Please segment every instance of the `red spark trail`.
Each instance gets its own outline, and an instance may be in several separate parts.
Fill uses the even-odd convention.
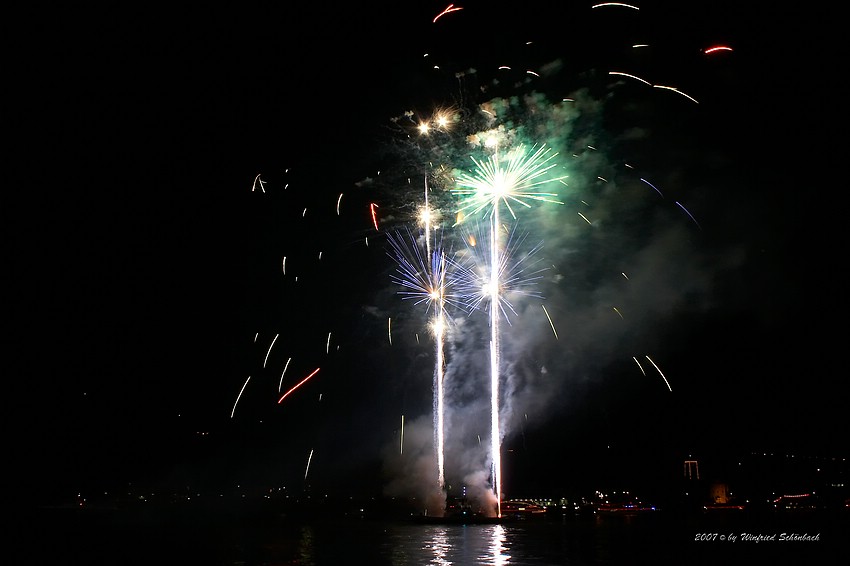
[[[317,373],[321,368],[317,368],[300,382],[290,389],[279,399],[278,404],[282,402],[284,398],[285,398],[291,393],[295,390],[302,385]]]
[[[436,23],[438,19],[442,16],[451,12],[459,11],[460,10],[464,8],[460,7],[455,7],[454,4],[449,4],[446,8],[433,19],[432,23]]]
[[[723,45],[717,45],[719,46],[715,46],[708,48],[707,47],[704,51],[705,54],[709,54],[720,51],[734,51],[731,47]]]
[[[378,205],[374,203],[370,203],[371,215],[372,215],[373,223],[375,227],[376,230],[379,230],[378,225],[376,213],[375,209],[379,206]]]

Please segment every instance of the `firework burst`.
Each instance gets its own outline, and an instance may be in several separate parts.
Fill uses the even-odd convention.
[[[519,233],[515,224],[510,229],[502,224],[502,230],[507,232],[503,253],[497,255],[498,264],[494,270],[490,263],[493,257],[490,247],[492,240],[489,235],[483,233],[482,225],[476,224],[474,229],[467,232],[464,238],[467,245],[468,263],[473,266],[462,270],[463,278],[458,279],[455,285],[463,299],[464,309],[470,312],[480,309],[486,302],[495,297],[498,301],[498,309],[504,320],[510,324],[511,316],[519,316],[512,301],[513,297],[531,297],[542,298],[536,284],[542,279],[547,268],[541,265],[539,253],[543,246],[543,242],[539,242],[530,248],[526,246],[528,233]],[[494,271],[498,274],[496,278],[491,277]]]
[[[531,208],[529,201],[535,201],[562,204],[557,198],[557,194],[550,192],[540,192],[539,188],[554,182],[561,182],[567,176],[551,177],[549,172],[558,165],[553,160],[558,154],[545,146],[534,147],[527,149],[523,144],[509,150],[502,157],[497,151],[485,160],[479,160],[472,156],[475,167],[472,173],[463,173],[458,176],[456,182],[457,187],[451,191],[462,198],[462,204],[457,211],[463,216],[470,216],[484,212],[486,217],[495,214],[502,203],[514,219],[517,217],[511,204]]]
[[[396,270],[389,278],[402,289],[397,293],[405,300],[412,300],[415,306],[424,306],[425,313],[450,318],[447,307],[467,310],[468,301],[462,288],[458,288],[457,281],[469,281],[472,271],[450,257],[451,252],[446,252],[440,244],[436,245],[430,253],[423,249],[423,242],[427,239],[424,235],[417,238],[409,228],[388,234],[387,238],[390,248],[388,255],[396,262]]]

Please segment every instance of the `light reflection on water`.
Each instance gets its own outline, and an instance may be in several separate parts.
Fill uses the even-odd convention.
[[[755,517],[684,520],[662,516],[542,520],[491,525],[427,525],[404,521],[300,520],[220,514],[132,514],[46,511],[25,519],[23,533],[32,533],[34,538],[19,537],[22,559],[5,562],[25,564],[140,564],[171,563],[231,566],[238,565],[337,566],[341,564],[367,564],[371,566],[556,566],[621,566],[648,562],[658,566],[785,564],[810,564],[820,566],[850,563],[850,546],[844,542],[850,529],[849,516],[803,519]],[[695,535],[701,532],[736,533],[808,532],[821,534],[819,543],[734,544],[694,542]]]
[[[451,565],[451,561],[446,558],[451,550],[451,545],[448,539],[448,534],[445,528],[434,528],[430,539],[426,539],[424,549],[430,549],[433,553],[433,558],[430,563],[441,566]]]
[[[489,537],[490,543],[489,553],[483,557],[483,563],[498,566],[506,565],[510,562],[510,557],[507,553],[505,528],[501,525],[492,525],[491,532]]]
[[[513,563],[508,552],[508,538],[506,528],[501,525],[477,525],[459,526],[404,526],[386,530],[385,547],[390,547],[391,565],[396,566],[403,566],[425,564],[436,566],[445,566],[471,564],[506,566]]]
[[[511,550],[512,541],[519,542],[519,538],[525,536],[520,529],[513,529],[500,525],[454,525],[450,526],[398,525],[385,530],[383,546],[392,566],[412,566],[417,565],[446,566],[459,565],[527,566],[532,564],[543,566],[548,562],[535,560],[532,556],[517,561],[512,557]]]
[[[831,566],[832,561],[817,559],[826,548],[812,545],[791,547],[698,545],[690,543],[694,530],[689,526],[630,519],[621,521],[547,522],[527,524],[485,525],[429,525],[386,523],[333,525],[319,524],[302,530],[297,557],[282,554],[262,563],[319,566],[353,563],[398,566],[554,566],[558,565],[577,566],[605,565],[612,566],[649,562],[655,565],[670,566],[728,564],[748,564],[765,560],[773,565],[791,563],[804,557],[813,565]]]
[[[313,528],[309,525],[306,525],[301,528],[301,535],[298,546],[298,555],[300,559],[299,563],[305,566],[316,566],[313,558],[315,553],[314,548]]]

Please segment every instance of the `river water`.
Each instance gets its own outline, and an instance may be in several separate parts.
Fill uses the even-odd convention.
[[[401,566],[438,565],[573,566],[647,564],[663,565],[790,564],[827,565],[850,564],[848,513],[803,516],[730,514],[681,516],[658,512],[632,516],[582,516],[562,515],[496,524],[418,524],[406,518],[373,518],[357,516],[301,517],[271,512],[245,512],[235,507],[210,509],[158,508],[154,510],[90,509],[40,509],[21,514],[11,528],[10,564],[61,564],[114,565],[159,564],[337,566],[350,564]]]

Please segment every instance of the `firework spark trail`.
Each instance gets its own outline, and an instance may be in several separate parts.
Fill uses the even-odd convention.
[[[233,418],[235,411],[236,405],[238,404],[239,400],[247,385],[249,380],[250,380],[251,376],[248,376],[248,377],[242,387],[233,406],[231,414],[231,419]]]
[[[265,368],[268,360],[269,355],[276,341],[280,334],[276,334],[269,347],[263,363],[263,367]]]
[[[442,16],[452,12],[458,11],[464,9],[461,7],[455,7],[454,4],[449,4],[446,8],[435,17],[432,21],[432,23],[436,23]]]
[[[554,325],[550,316],[545,306],[546,305],[541,305],[553,331],[556,340],[558,339],[558,335]]]
[[[703,51],[705,54],[709,54],[720,51],[734,51],[731,47],[723,45],[719,45],[713,47],[707,48]]]
[[[278,405],[290,394],[306,382],[316,374],[321,368],[317,368],[301,381],[297,384],[291,388],[285,393],[282,395],[278,401]]]
[[[657,84],[652,83],[635,75],[617,71],[609,71],[609,75],[617,75],[626,77],[637,80],[653,87],[653,88],[657,88],[672,91],[685,97],[697,104],[700,104],[695,98],[687,94],[675,87]]]
[[[622,7],[629,8],[635,10],[639,10],[639,8],[633,5],[623,3],[615,2],[608,2],[604,3],[597,4],[592,6],[592,8],[607,7]]]
[[[646,354],[646,359],[650,361],[650,362],[655,368],[661,376],[667,386],[669,391],[672,392],[672,389],[666,377],[654,361],[647,355]]]
[[[431,245],[430,241],[431,229],[431,222],[433,215],[428,202],[428,191],[427,176],[425,179],[424,200],[425,204],[421,214],[422,221],[424,226],[426,246],[426,250],[428,257],[431,257]]]
[[[305,470],[304,479],[306,480],[308,473],[314,450],[312,448],[308,457],[307,465]]]
[[[675,87],[655,84],[652,87],[656,88],[668,90],[674,92],[683,96],[687,98],[697,104],[700,104],[696,99]]]
[[[292,358],[290,357],[287,361],[281,374],[279,383],[278,392],[280,393],[282,387],[282,383],[284,375]]]
[[[623,76],[637,80],[646,84],[650,86],[653,84],[650,82],[635,75],[627,73],[616,71],[609,71],[609,75],[616,75]]]
[[[645,179],[644,178],[640,178],[640,182],[641,181],[645,183],[654,189],[659,195],[663,197],[664,196],[660,190],[651,183]]]
[[[378,224],[376,208],[378,208],[378,204],[372,203],[370,205],[371,216],[373,221],[374,228],[375,226],[376,231],[379,231]]]
[[[702,229],[700,225],[695,218],[682,204],[675,200],[675,204],[681,208],[690,218],[696,225],[701,231]]]

